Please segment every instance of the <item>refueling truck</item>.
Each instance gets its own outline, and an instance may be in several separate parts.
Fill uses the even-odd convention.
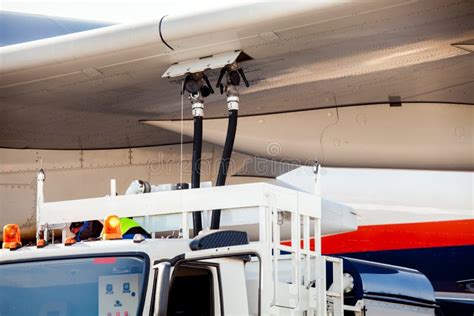
[[[427,278],[416,270],[340,257],[325,256],[321,254],[321,237],[325,228],[324,214],[338,214],[349,223],[356,215],[349,209],[345,210],[335,203],[323,203],[320,196],[278,185],[260,183],[178,190],[166,190],[141,194],[117,195],[112,180],[110,196],[57,202],[44,202],[43,194],[44,172],[38,174],[38,202],[37,206],[38,238],[36,245],[22,247],[19,227],[13,224],[5,226],[0,261],[0,315],[94,315],[117,316],[142,315],[435,315],[437,307],[433,289]],[[76,242],[67,235],[70,222],[103,220],[104,230],[100,239]],[[122,240],[118,217],[133,217],[151,231],[158,221],[162,228],[154,231],[150,240],[136,234],[133,240]],[[221,209],[223,222],[238,223],[234,226],[224,225],[217,229],[208,229],[210,217],[205,215],[216,209]],[[202,212],[204,229],[193,237],[192,212]],[[242,214],[252,214],[258,218],[258,227],[242,225]],[[326,222],[331,229],[334,234],[334,223]],[[62,230],[61,236],[53,236],[58,229]],[[341,231],[350,229],[343,225]]]
[[[45,175],[42,170],[37,175],[36,245],[22,247],[19,225],[11,224],[4,226],[0,265],[0,316],[21,315],[93,315],[116,316],[145,315],[306,315],[328,316],[435,315],[438,307],[432,286],[427,278],[416,270],[341,257],[321,255],[321,235],[344,233],[357,229],[356,215],[350,208],[322,198],[317,190],[303,190],[302,186],[317,187],[317,164],[311,174],[303,167],[275,184],[259,183],[224,186],[236,133],[239,103],[239,87],[241,80],[249,86],[243,70],[237,63],[240,50],[171,65],[164,76],[170,78],[186,76],[182,83],[182,103],[185,94],[191,103],[194,125],[194,134],[191,183],[157,186],[139,180],[132,182],[126,195],[117,195],[115,181],[111,181],[110,196],[57,202],[45,202],[43,191]],[[204,107],[204,99],[214,92],[205,70],[221,68],[216,86],[225,96],[230,119],[215,188],[201,185],[200,170]],[[78,241],[68,236],[69,223],[102,219],[104,228],[99,240]],[[121,239],[120,218],[130,217],[140,222],[153,238],[147,239],[137,233],[132,240]],[[55,236],[56,230],[62,230],[61,236]]]

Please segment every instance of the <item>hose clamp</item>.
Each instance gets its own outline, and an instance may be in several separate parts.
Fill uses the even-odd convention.
[[[229,95],[227,98],[227,102],[228,110],[239,110],[239,100],[240,102],[239,96],[235,95]]]
[[[204,105],[202,102],[198,101],[192,103],[192,113],[193,117],[202,116],[200,117],[204,116]]]

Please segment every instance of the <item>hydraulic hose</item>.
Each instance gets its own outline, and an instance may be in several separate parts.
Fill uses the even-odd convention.
[[[222,155],[221,161],[220,161],[218,174],[216,182],[216,186],[221,186],[225,185],[227,175],[235,138],[237,128],[238,114],[238,110],[229,110],[228,126],[226,138]],[[221,209],[216,209],[218,210],[213,210],[211,220],[211,229],[219,229],[220,225],[220,221]]]
[[[200,186],[201,163],[202,143],[203,124],[202,120],[202,116],[194,116],[194,137],[193,146],[192,167],[192,171],[191,188],[199,188]],[[193,228],[194,236],[197,236],[202,229],[202,217],[200,211],[194,211],[193,214]]]

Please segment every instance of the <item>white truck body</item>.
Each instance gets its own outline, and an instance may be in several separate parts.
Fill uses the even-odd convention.
[[[87,305],[88,313],[110,316],[149,315],[344,315],[344,311],[359,315],[366,308],[361,300],[352,305],[344,305],[344,291],[351,288],[351,279],[343,275],[343,259],[321,255],[321,198],[316,195],[264,183],[163,192],[47,203],[43,202],[42,185],[44,178],[39,174],[38,227],[46,236],[55,228],[63,228],[63,242],[69,222],[102,219],[112,214],[120,216],[166,217],[172,214],[180,214],[181,220],[176,230],[181,232],[178,238],[92,241],[79,242],[69,246],[52,243],[43,248],[24,247],[14,251],[4,249],[0,251],[0,289],[5,293],[0,295],[0,315],[18,315],[26,307],[15,301],[23,293],[31,293],[32,300],[39,304],[35,308],[38,315],[74,315],[82,305],[74,307],[78,300]],[[233,245],[231,239],[228,246],[213,247],[211,240],[217,233],[222,232],[225,240],[229,231],[203,231],[197,238],[209,238],[210,246],[194,250],[189,233],[191,212],[218,209],[225,211],[243,209],[255,212],[259,219],[257,240]],[[412,307],[401,304],[390,304],[407,315],[435,315],[432,307]],[[72,294],[61,299],[48,295],[49,291],[56,291],[63,288]],[[289,240],[281,239],[284,220],[290,220]],[[80,295],[85,298],[78,298],[74,291],[84,288]],[[386,309],[384,302],[379,302],[378,311]],[[332,271],[329,281],[326,272],[328,266]],[[15,271],[21,271],[23,278]]]

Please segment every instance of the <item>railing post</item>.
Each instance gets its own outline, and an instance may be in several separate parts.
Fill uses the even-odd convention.
[[[184,239],[189,239],[189,234],[188,217],[188,212],[182,212],[182,218],[181,223],[182,231],[182,235]]]
[[[43,189],[45,178],[45,174],[42,168],[37,174],[37,179],[36,210],[36,236],[37,242],[40,238],[41,223],[40,225],[41,218],[41,209],[42,205],[44,202],[44,193]],[[47,239],[47,235],[43,237],[45,237],[45,239]],[[44,233],[47,234],[47,232]]]
[[[116,180],[115,179],[111,179],[110,184],[110,195],[111,197],[115,197],[117,194],[116,184]]]
[[[315,274],[316,278],[317,308],[317,316],[325,316],[327,313],[327,308],[326,285],[326,262],[325,258],[321,254],[321,222],[320,218],[315,218],[314,223],[314,238],[315,240],[314,245],[315,249],[314,249],[316,257],[315,259],[316,263],[316,270]]]
[[[335,297],[333,299],[334,315],[343,315],[344,311],[343,285],[343,262],[341,258],[337,258],[333,262],[333,282],[332,287],[334,287],[331,291],[335,293]]]
[[[278,210],[272,206],[270,209],[272,220],[271,224],[272,228],[272,233],[273,243],[272,248],[273,254],[272,258],[273,266],[273,297],[272,306],[278,305],[278,270],[279,256],[280,252],[279,247],[281,242],[280,237],[280,231],[278,223]]]

